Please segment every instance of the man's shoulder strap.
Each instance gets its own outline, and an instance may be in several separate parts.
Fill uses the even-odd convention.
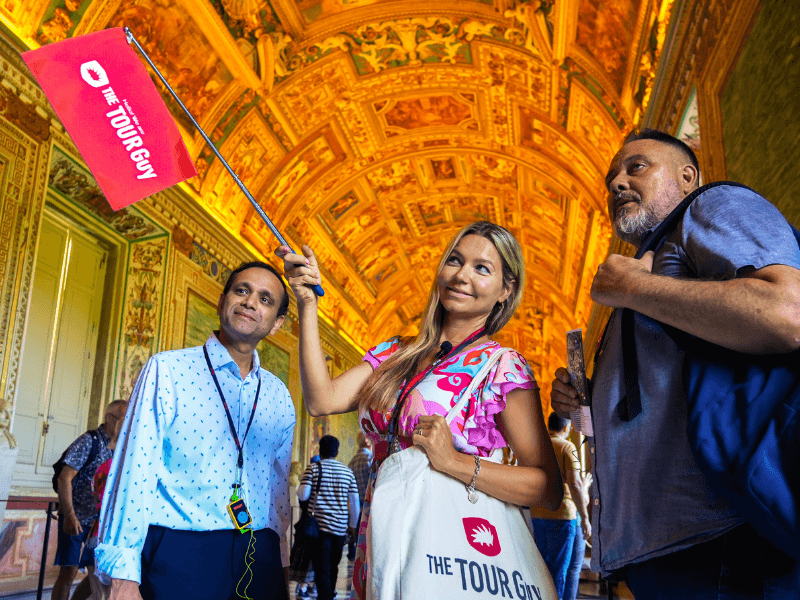
[[[734,182],[726,181],[719,181],[707,184],[698,188],[691,193],[682,201],[671,212],[653,231],[643,242],[641,246],[636,253],[635,258],[639,259],[648,251],[655,250],[661,240],[669,233],[675,229],[686,211],[689,205],[701,195],[711,189],[722,186],[735,187],[747,189],[753,191],[745,185]]]
[[[97,456],[100,452],[100,444],[101,436],[99,430],[95,429],[96,430],[89,430],[85,433],[89,434],[92,439],[92,444],[90,452],[85,463],[84,462],[84,467],[89,465],[95,460]]]
[[[640,388],[638,378],[637,354],[634,331],[634,310],[627,308],[622,308],[620,321],[625,394],[617,406],[618,416],[622,421],[629,422],[641,413],[642,409]],[[746,186],[733,182],[721,181],[707,184],[698,188],[691,193],[679,204],[669,214],[642,243],[635,256],[639,260],[646,252],[657,249],[662,240],[677,227],[690,204],[706,191],[721,186],[731,186],[750,189]]]
[[[639,383],[634,328],[634,310],[625,307],[621,313],[621,335],[625,389],[626,393],[618,405],[618,414],[621,420],[630,421],[642,411]],[[634,257],[640,258],[648,251],[656,249],[665,236],[675,229],[690,204],[706,191],[721,186],[743,188],[755,192],[746,186],[735,182],[721,181],[704,185],[691,193],[664,219],[644,241]],[[694,343],[697,338],[670,326],[659,324],[666,333],[682,346]],[[794,236],[800,247],[800,232],[790,224]]]

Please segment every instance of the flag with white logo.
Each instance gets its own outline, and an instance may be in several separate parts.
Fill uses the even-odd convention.
[[[23,53],[23,57],[85,161],[112,208],[117,210],[197,174],[174,120],[136,52],[129,46],[122,28],[113,28],[69,39]]]

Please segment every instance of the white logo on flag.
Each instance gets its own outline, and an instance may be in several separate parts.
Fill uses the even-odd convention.
[[[81,76],[86,83],[95,88],[97,88],[108,85],[109,81],[106,73],[102,66],[95,60],[94,60],[83,63],[80,68]]]

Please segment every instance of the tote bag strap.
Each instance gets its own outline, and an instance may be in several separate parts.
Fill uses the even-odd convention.
[[[320,461],[318,465],[319,470],[316,484],[315,489],[313,493],[314,499],[314,507],[309,509],[309,515],[314,516],[315,514],[321,485],[322,475],[322,462]]]
[[[467,388],[465,389],[456,405],[450,410],[446,417],[446,421],[449,425],[464,407],[469,400],[478,385],[487,377],[489,372],[495,363],[499,360],[502,355],[511,350],[510,348],[500,348],[489,357],[484,363],[481,368],[471,381]]]

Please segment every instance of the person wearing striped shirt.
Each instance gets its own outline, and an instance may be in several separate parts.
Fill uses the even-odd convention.
[[[320,533],[312,548],[311,558],[318,595],[318,600],[333,600],[339,567],[347,532],[354,536],[360,513],[360,505],[358,489],[354,474],[347,466],[335,459],[339,449],[339,441],[335,436],[327,435],[322,437],[319,443],[321,462],[309,464],[304,473],[297,491],[298,499],[302,501],[309,500],[309,509],[313,511],[319,525]]]

